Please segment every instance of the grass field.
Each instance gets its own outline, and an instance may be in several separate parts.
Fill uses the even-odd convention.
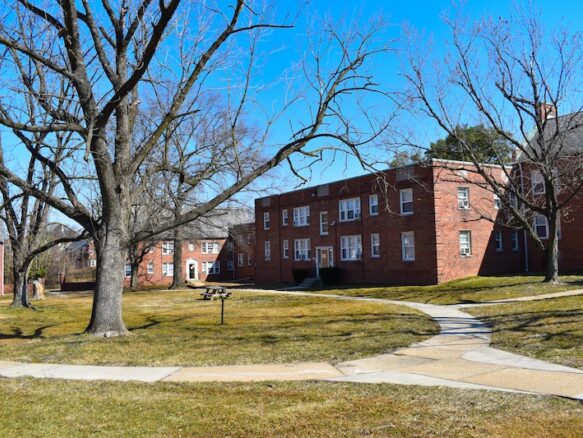
[[[565,365],[583,369],[583,296],[576,296],[538,301],[489,306],[467,309],[468,312],[478,317],[493,328],[493,338],[492,343],[494,347]]]
[[[549,293],[575,289],[583,289],[583,276],[561,276],[561,284],[542,284],[543,276],[509,276],[507,277],[470,277],[432,286],[401,286],[365,288],[367,287],[330,289],[322,292],[354,296],[361,296],[420,302],[432,304],[447,304],[478,303],[492,300]]]
[[[120,437],[242,437],[358,437],[362,436],[469,437],[580,437],[583,429],[583,404],[558,398],[479,391],[407,386],[323,383],[187,384],[156,383],[152,384],[14,379],[0,382],[0,437],[90,437],[97,436]]]
[[[50,297],[47,301],[34,303],[38,311],[8,308],[9,300],[4,299],[0,308],[0,359],[33,362],[84,364],[159,365],[183,366],[318,361],[338,362],[386,352],[419,341],[438,333],[438,325],[424,314],[403,307],[371,303],[344,302],[321,298],[278,296],[237,292],[226,303],[226,325],[220,325],[220,301],[200,301],[196,290],[178,292],[154,292],[126,293],[124,297],[124,319],[133,336],[107,339],[81,334],[89,321],[91,296]]]

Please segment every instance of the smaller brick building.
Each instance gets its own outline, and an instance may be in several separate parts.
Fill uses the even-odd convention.
[[[321,268],[334,266],[341,268],[344,283],[435,284],[466,276],[517,272],[522,269],[524,260],[524,240],[522,232],[495,227],[493,221],[499,213],[500,203],[485,186],[480,176],[472,172],[473,166],[469,163],[435,160],[430,164],[408,166],[383,172],[380,179],[378,175],[366,175],[300,190],[257,199],[255,203],[256,279],[258,283],[292,282],[294,270],[302,269],[317,277]],[[493,178],[504,178],[502,168],[489,166]]]

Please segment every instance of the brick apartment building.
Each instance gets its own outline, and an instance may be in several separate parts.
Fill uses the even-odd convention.
[[[318,276],[320,268],[335,266],[341,268],[344,283],[435,284],[466,276],[520,272],[525,261],[524,238],[522,231],[498,228],[488,218],[496,218],[499,213],[500,203],[489,190],[480,185],[481,177],[472,172],[472,164],[435,160],[430,164],[409,166],[385,171],[383,175],[389,189],[383,192],[377,175],[367,175],[259,199],[255,201],[256,281],[260,283],[292,282],[294,269],[308,269],[311,276]],[[489,166],[493,177],[502,179],[504,175],[500,167]]]

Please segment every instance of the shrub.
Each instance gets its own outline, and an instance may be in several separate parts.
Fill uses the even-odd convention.
[[[307,269],[295,269],[292,271],[294,282],[298,283],[302,283],[309,275],[309,270]]]
[[[341,282],[342,275],[343,273],[341,268],[337,267],[330,267],[326,268],[321,268],[319,271],[321,281],[325,285],[330,285],[337,284]]]

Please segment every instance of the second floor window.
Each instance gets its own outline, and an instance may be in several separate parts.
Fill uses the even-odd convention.
[[[374,194],[369,196],[369,215],[374,216],[378,215],[379,211],[378,194]]]
[[[546,190],[545,189],[545,185],[543,177],[540,171],[538,170],[532,170],[531,173],[531,180],[532,192],[535,196],[536,195],[544,194]]]
[[[361,205],[360,204],[360,198],[352,198],[339,201],[339,209],[340,215],[339,219],[341,222],[352,221],[360,218]]]
[[[148,262],[147,267],[147,273],[149,274],[153,274],[154,272],[154,263],[152,262]]]
[[[537,235],[540,239],[548,239],[549,235],[549,231],[548,222],[546,217],[541,215],[537,215],[534,219],[534,225],[535,231]]]
[[[412,188],[408,188],[400,190],[400,211],[401,215],[409,215],[413,214],[413,199]]]
[[[271,248],[270,241],[265,241],[264,244],[264,257],[265,261],[270,261],[271,259]]]
[[[371,257],[380,257],[380,235],[377,233],[373,233],[375,234],[371,234]]]
[[[220,249],[220,247],[219,243],[215,242],[202,242],[201,247],[201,249],[202,253],[207,254],[211,253],[212,254],[218,254]]]
[[[310,239],[295,239],[294,242],[294,257],[296,261],[305,260],[310,260]]]
[[[298,207],[293,209],[293,225],[296,226],[305,226],[309,225],[309,217],[310,215],[309,206],[301,206],[303,207]]]
[[[170,241],[166,241],[162,243],[162,254],[167,255],[172,255],[174,252],[174,242]]]
[[[401,237],[402,261],[415,261],[415,243],[414,232],[403,232],[401,233]]]
[[[264,216],[263,220],[264,224],[264,230],[269,230],[270,228],[270,212],[264,212],[263,216]]]
[[[282,211],[282,226],[287,226],[288,224],[288,211],[289,210],[285,209],[283,210]]]
[[[503,247],[503,235],[502,231],[495,231],[495,237],[496,251],[499,252],[503,252],[504,248]]]
[[[320,235],[328,235],[329,231],[328,214],[327,210],[322,212],[320,212]]]
[[[282,245],[283,257],[284,259],[288,259],[289,257],[289,244],[288,240],[283,240]]]
[[[469,195],[469,188],[467,187],[458,187],[457,192],[458,208],[461,209],[466,209],[470,208]]]

